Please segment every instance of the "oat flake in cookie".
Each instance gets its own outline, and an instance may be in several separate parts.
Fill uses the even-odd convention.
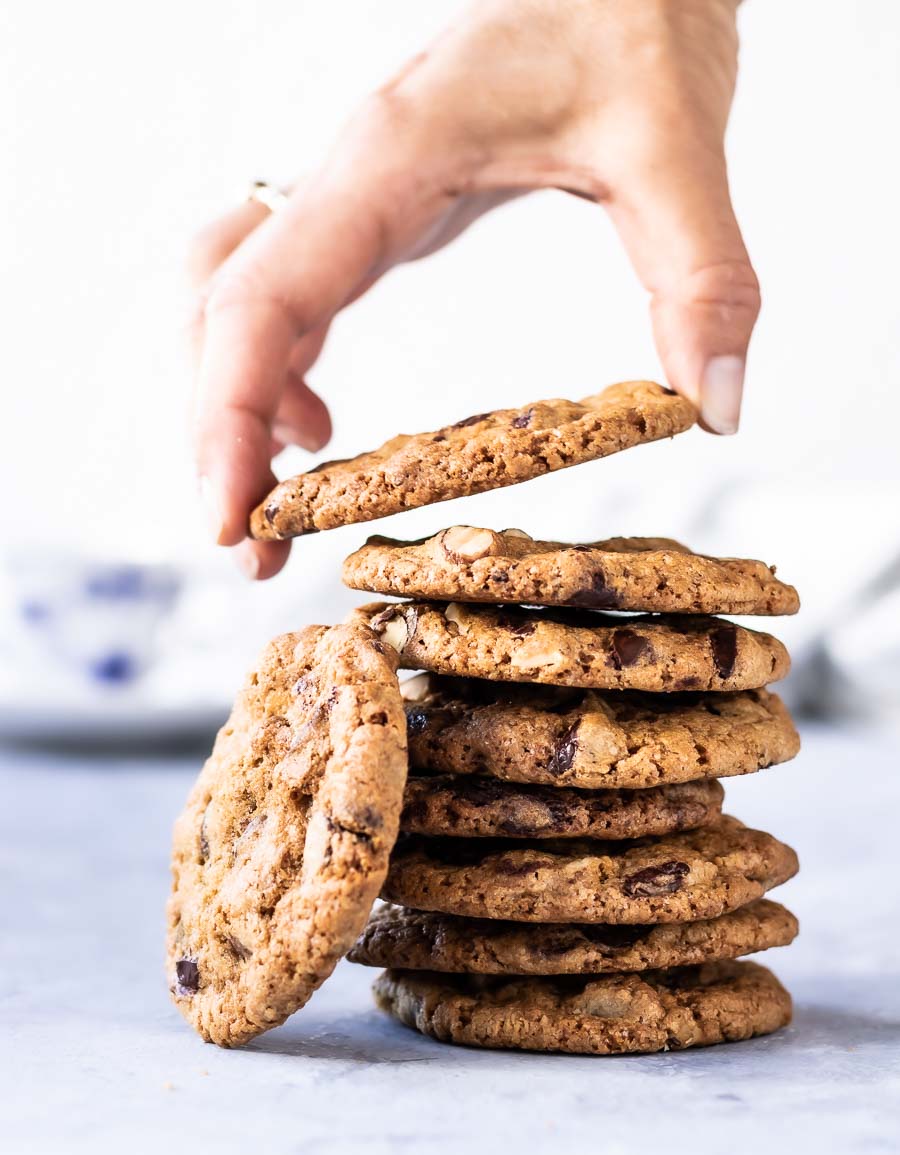
[[[769,970],[751,962],[719,962],[693,967],[627,975],[500,978],[398,970],[385,972],[373,985],[377,1004],[407,1025],[439,1041],[473,1046],[591,1054],[647,1053],[742,1040],[775,1031],[791,1022],[791,997]]]
[[[579,788],[645,788],[662,784],[746,774],[795,757],[801,742],[786,708],[775,694],[765,690],[702,694],[653,694],[591,691],[419,674],[401,684],[407,716],[410,763],[415,768],[454,775],[486,775],[506,781]]]
[[[471,416],[432,433],[396,436],[378,449],[347,460],[328,462],[279,484],[253,512],[250,523],[252,537],[264,540],[277,540],[372,519],[445,500],[507,486],[684,431],[694,424],[697,414],[688,401],[653,382],[633,381],[614,385],[579,402],[553,400]]]
[[[777,579],[772,568],[759,561],[701,556],[672,540],[661,538],[618,538],[578,545],[534,540],[521,530],[495,530],[455,525],[430,538],[417,541],[400,541],[376,535],[343,563],[343,581],[351,588],[410,598],[449,601],[567,606],[604,610],[700,614],[772,615],[796,613],[800,606],[796,590]]]
[[[236,1046],[281,1023],[304,1004],[358,937],[386,874],[389,856],[397,834],[406,769],[405,722],[396,678],[394,653],[365,628],[316,626],[278,638],[269,645],[246,682],[174,829],[173,889],[168,908],[167,970],[175,1004],[204,1038],[225,1046]]]
[[[349,621],[368,625],[399,653],[401,667],[466,677],[588,688],[667,692],[691,690],[726,691],[758,688],[785,677],[791,665],[786,648],[773,636],[712,617],[677,615],[622,616],[577,609],[530,609],[431,602],[383,603],[366,604],[351,613]]]
[[[791,943],[799,926],[793,914],[778,903],[762,899],[715,918],[691,922],[651,925],[561,924],[517,923],[503,920],[467,918],[382,904],[373,914],[349,957],[353,962],[369,966],[458,973],[530,975],[593,974],[651,970],[728,959]]]

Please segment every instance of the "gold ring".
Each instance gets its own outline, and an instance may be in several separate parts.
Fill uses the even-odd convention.
[[[252,183],[247,194],[247,200],[257,202],[265,206],[270,212],[274,213],[285,205],[288,200],[288,194],[281,189],[267,182],[258,180]]]

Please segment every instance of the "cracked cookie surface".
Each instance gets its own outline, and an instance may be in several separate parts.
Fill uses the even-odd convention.
[[[714,824],[691,831],[628,843],[574,839],[514,840],[442,838],[400,835],[380,897],[411,908],[479,918],[495,918],[525,922],[633,924],[683,922],[715,917],[755,900],[796,873],[798,866],[796,852],[770,835],[747,827],[733,817],[722,816]]]
[[[667,692],[691,690],[714,691],[754,689],[785,677],[791,664],[785,647],[773,636],[707,616],[624,616],[569,609],[531,609],[428,602],[380,603],[367,604],[353,611],[347,620],[367,625],[399,652],[401,667],[467,677],[591,688]]]
[[[752,962],[714,962],[706,965],[640,974],[509,978],[397,970],[386,971],[374,984],[376,1003],[403,1023],[439,1041],[481,1047],[596,1054],[644,1053],[741,1040],[775,1031],[791,1022],[791,997],[770,971]]]
[[[497,530],[455,525],[427,539],[406,542],[376,535],[343,562],[343,581],[353,589],[424,600],[565,606],[602,610],[698,614],[775,615],[796,613],[800,606],[796,590],[776,578],[773,569],[761,561],[701,556],[675,541],[663,538],[617,538],[577,545],[531,539],[523,530]]]
[[[694,828],[714,822],[721,812],[724,790],[715,779],[636,790],[585,790],[506,783],[489,778],[443,775],[408,777],[400,828],[411,833],[465,837],[559,838],[582,837],[611,840],[660,835]]]
[[[746,774],[793,758],[800,749],[800,738],[780,698],[766,690],[705,694],[655,694],[591,691],[420,674],[401,684],[407,717],[410,765],[441,774],[486,775],[506,781],[583,788],[644,788],[662,784]]]
[[[250,528],[253,538],[276,540],[373,519],[436,502],[507,486],[681,432],[693,426],[697,414],[688,401],[652,381],[631,381],[617,384],[578,402],[557,399],[471,416],[434,432],[394,437],[376,450],[349,459],[324,463],[312,470],[280,483],[251,514]]]
[[[371,966],[458,973],[536,975],[620,973],[698,964],[726,959],[789,944],[799,931],[795,915],[779,904],[763,898],[719,917],[692,922],[650,925],[558,924],[524,924],[501,920],[467,918],[388,905],[377,907],[349,957],[355,963]]]
[[[250,674],[174,828],[173,888],[168,907],[167,969],[173,998],[180,1011],[206,1040],[235,1047],[283,1021],[306,1002],[359,935],[385,876],[398,827],[407,762],[403,711],[397,683],[395,654],[365,628],[315,626],[274,639]]]

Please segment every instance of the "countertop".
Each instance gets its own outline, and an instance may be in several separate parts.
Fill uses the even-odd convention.
[[[0,1147],[11,1155],[100,1152],[281,1153],[514,1151],[628,1153],[821,1151],[900,1151],[900,877],[896,822],[900,807],[900,777],[895,736],[862,726],[856,729],[805,726],[803,755],[793,763],[726,784],[728,810],[796,845],[803,873],[775,894],[801,917],[802,934],[795,944],[764,957],[795,995],[795,1024],[775,1037],[699,1051],[636,1057],[596,1058],[489,1052],[443,1046],[391,1022],[374,1009],[368,990],[373,972],[346,963],[291,1022],[233,1053],[204,1045],[169,1004],[161,958],[169,831],[200,759],[66,756],[9,749],[0,752],[0,857],[3,880],[0,987],[3,1007]]]

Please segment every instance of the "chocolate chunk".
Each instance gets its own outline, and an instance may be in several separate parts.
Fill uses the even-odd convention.
[[[271,502],[264,507],[264,515],[268,524],[272,525],[279,511],[278,503],[274,502]]]
[[[622,885],[622,891],[627,897],[634,898],[659,896],[676,892],[680,889],[684,878],[688,875],[690,868],[687,863],[674,860],[645,868],[625,878]]]
[[[487,413],[481,413],[469,417],[454,423],[453,428],[462,428],[471,426],[484,420],[491,415]]]
[[[645,652],[649,651],[650,647],[648,640],[628,629],[615,630],[612,639],[612,650],[609,660],[611,665],[617,670],[633,666]]]
[[[227,942],[238,958],[242,961],[247,961],[252,955],[252,951],[233,935],[228,934],[226,937]]]
[[[578,722],[576,722],[559,739],[548,764],[548,771],[555,775],[563,773],[571,768],[578,749],[577,733],[578,729]]]
[[[514,418],[511,423],[512,427],[518,429],[527,427],[529,424],[534,412],[533,408],[529,408],[528,410]]]
[[[710,636],[711,647],[716,668],[720,677],[724,679],[730,677],[734,670],[737,653],[737,630],[733,625],[727,624],[714,630]]]
[[[553,866],[554,862],[548,857],[539,857],[535,856],[522,861],[511,861],[505,858],[499,858],[492,866],[493,872],[499,876],[509,878],[524,878],[534,874],[538,870]]]
[[[534,633],[536,626],[534,622],[521,622],[510,625],[508,628],[515,637],[527,637]]]
[[[574,592],[570,599],[571,604],[580,607],[594,609],[616,609],[620,604],[620,597],[616,591],[607,586],[603,570],[597,570],[591,577],[591,587],[582,588]]]
[[[602,949],[605,953],[614,954],[629,949],[647,933],[646,928],[641,926],[623,925],[619,926],[602,924],[594,925],[587,924],[579,927],[580,934],[593,945]]]
[[[200,982],[199,969],[195,960],[188,958],[181,958],[176,963],[176,994],[180,996],[189,996],[195,994],[199,989]]]

